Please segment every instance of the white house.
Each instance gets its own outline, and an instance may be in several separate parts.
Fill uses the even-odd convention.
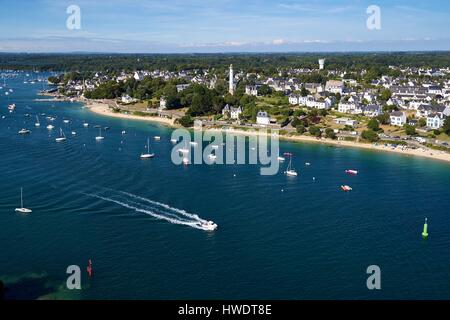
[[[160,104],[159,109],[162,110],[166,109],[167,107],[167,101],[165,97],[161,97],[160,100]]]
[[[321,100],[314,99],[313,97],[309,97],[306,101],[305,105],[308,107],[319,109],[329,109],[332,105],[333,101],[329,98],[324,99],[323,101]]]
[[[143,73],[136,71],[134,74],[134,79],[138,81],[142,81],[144,78],[144,77]]]
[[[358,121],[356,120],[345,118],[338,118],[336,119],[335,120],[336,124],[342,125],[346,125],[354,127],[357,123],[358,125]]]
[[[437,114],[430,114],[427,118],[427,127],[429,127],[431,129],[438,129],[442,127],[444,123],[445,119],[444,117]]]
[[[186,89],[191,85],[189,84],[178,84],[180,85],[176,85],[177,91],[178,93]]]
[[[126,103],[126,104],[134,102],[135,100],[128,95],[123,95],[121,99],[122,103]]]
[[[378,105],[373,104],[373,105],[362,106],[362,112],[365,116],[372,117],[376,117],[382,114],[382,107],[379,105]]]
[[[260,87],[259,85],[249,86],[248,84],[245,89],[245,92],[247,95],[258,96],[258,91]]]
[[[330,80],[326,82],[325,91],[326,91],[337,94],[337,93],[342,94],[344,90],[344,83],[341,81],[334,80]]]
[[[289,97],[289,103],[293,105],[298,105],[299,103],[299,95],[293,94],[292,93]]]
[[[268,112],[263,111],[259,111],[257,114],[256,121],[257,124],[264,125],[268,125],[270,123],[270,119],[267,113]]]
[[[236,108],[227,104],[222,110],[222,115],[229,114],[230,118],[235,120],[239,119],[239,117],[242,112],[243,111],[241,107],[238,107]]]
[[[404,112],[398,111],[392,111],[394,112],[390,113],[390,124],[396,126],[403,126],[406,122],[406,115]]]

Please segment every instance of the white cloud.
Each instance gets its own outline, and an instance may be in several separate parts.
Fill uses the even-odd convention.
[[[272,42],[273,45],[281,45],[286,43],[286,42],[285,40],[280,38],[281,39],[274,39]]]

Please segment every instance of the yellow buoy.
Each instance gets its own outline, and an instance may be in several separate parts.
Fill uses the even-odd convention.
[[[422,236],[423,238],[427,238],[428,236],[428,231],[427,218],[425,218],[425,221],[423,229]]]

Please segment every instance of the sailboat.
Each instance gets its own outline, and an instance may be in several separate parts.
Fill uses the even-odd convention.
[[[286,175],[289,176],[297,176],[297,172],[292,168],[292,154],[288,153],[285,155],[289,155],[290,159],[289,157],[289,163],[286,171],[285,172]]]
[[[66,140],[65,134],[64,133],[62,129],[60,127],[60,137],[56,138],[55,141],[58,142],[62,142]]]
[[[140,158],[143,159],[147,159],[152,158],[156,155],[154,153],[150,153],[150,146],[149,139],[148,137],[147,146],[147,153],[145,153],[141,154]]]
[[[17,212],[26,213],[30,213],[33,211],[30,209],[24,208],[23,203],[23,188],[21,188],[21,206],[20,208],[16,208],[15,211]]]
[[[100,141],[104,139],[104,138],[101,134],[101,130],[102,130],[100,126],[99,131],[99,136],[95,137],[95,140]]]
[[[38,117],[36,114],[36,120],[37,122],[35,124],[36,127],[40,127],[40,122]]]

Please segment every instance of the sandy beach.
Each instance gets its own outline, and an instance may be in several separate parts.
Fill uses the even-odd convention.
[[[136,120],[155,122],[168,126],[175,127],[174,120],[162,117],[148,116],[141,116],[129,114],[120,113],[116,113],[112,111],[106,103],[95,102],[85,104],[87,108],[93,112],[102,115],[106,116],[110,116],[118,118]]]
[[[416,149],[406,148],[402,148],[402,146],[398,146],[395,148],[381,144],[375,145],[375,144],[338,140],[334,140],[323,138],[318,139],[310,136],[289,136],[279,135],[280,140],[285,140],[289,141],[313,143],[320,143],[344,147],[360,148],[377,151],[387,152],[391,152],[408,156],[415,156],[424,157],[432,159],[450,162],[450,154],[443,151],[429,149],[425,147]],[[101,115],[119,118],[135,120],[155,122],[172,127],[176,127],[173,119],[151,116],[145,117],[141,116],[112,112],[107,103],[97,102],[90,102],[85,105],[93,112]],[[236,129],[222,129],[214,128],[210,130],[215,130],[223,132],[227,132],[235,134],[248,135],[258,135],[263,134],[258,131],[247,131]]]
[[[430,158],[432,159],[450,162],[450,154],[443,151],[429,149],[425,147],[417,149],[405,148],[403,150],[402,146],[398,146],[395,148],[381,144],[376,145],[374,144],[339,140],[335,140],[323,138],[318,139],[310,136],[289,136],[279,135],[280,140],[313,143],[320,143],[344,147],[360,148],[377,151],[392,152],[409,156],[417,156]],[[250,135],[260,135],[259,131],[247,131],[236,129],[227,129],[226,132],[237,134]],[[220,129],[216,129],[219,131],[225,131]]]

